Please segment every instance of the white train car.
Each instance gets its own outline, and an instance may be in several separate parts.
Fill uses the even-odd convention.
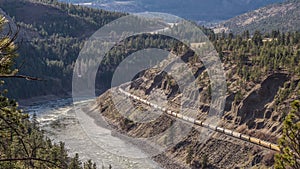
[[[216,131],[224,133],[224,130],[226,129],[219,127],[218,128],[217,126]]]
[[[195,120],[194,124],[201,126],[204,126],[202,124],[203,122],[199,120]]]
[[[252,141],[250,139],[252,138],[244,134],[241,134],[241,139],[245,140],[246,141]]]
[[[172,112],[172,116],[177,117],[177,113],[176,112]]]
[[[186,121],[190,122],[194,124],[195,120],[192,118],[187,116],[183,116],[182,119]]]
[[[217,126],[210,124],[209,123],[208,128],[209,128],[215,131],[217,130]]]
[[[237,138],[241,138],[241,133],[235,132],[233,130],[232,135],[232,136]]]
[[[180,119],[183,119],[183,115],[178,113],[176,113],[176,117]]]
[[[209,124],[208,124],[204,122],[202,122],[202,126],[208,128],[209,128]]]
[[[233,133],[232,135],[233,131],[228,129],[224,129],[224,133],[231,136],[233,135]]]

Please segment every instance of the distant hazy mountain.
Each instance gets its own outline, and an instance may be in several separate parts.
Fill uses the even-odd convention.
[[[236,17],[222,23],[214,30],[220,31],[225,30],[226,33],[230,31],[236,33],[241,33],[245,30],[249,30],[252,34],[255,30],[259,30],[262,32],[269,32],[273,30],[279,30],[284,32],[291,31],[300,31],[300,0],[291,0],[284,3],[280,3],[267,6],[253,11]]]
[[[128,12],[142,12],[147,11],[164,12],[173,14],[184,18],[193,20],[198,21],[207,21],[226,20],[241,14],[258,8],[270,4],[278,2],[282,2],[285,0],[59,0],[61,1],[73,3],[81,3],[81,5],[86,5],[103,9],[115,11]]]

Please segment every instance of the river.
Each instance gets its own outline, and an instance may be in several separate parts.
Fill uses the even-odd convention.
[[[94,123],[94,119],[84,114],[80,114],[80,122],[78,119],[78,114],[74,110],[74,105],[87,106],[92,105],[94,101],[90,100],[81,101],[74,104],[71,98],[67,99],[61,99],[53,101],[48,101],[29,106],[23,107],[22,108],[31,115],[35,113],[42,129],[45,131],[46,135],[52,139],[55,142],[63,141],[65,143],[70,155],[78,153],[82,161],[90,159],[97,164],[98,168],[108,168],[109,164],[114,169],[147,169],[160,168],[158,164],[149,158],[131,158],[117,155],[106,150],[98,144],[95,144],[95,140],[99,142],[106,143],[100,145],[111,146],[108,148],[123,151],[129,151],[132,153],[137,153],[134,155],[141,155],[141,157],[145,156],[142,151],[133,145],[117,137],[111,135],[111,132],[106,129],[99,126]],[[93,138],[85,132],[81,123],[88,123],[90,127],[94,130],[100,131]]]

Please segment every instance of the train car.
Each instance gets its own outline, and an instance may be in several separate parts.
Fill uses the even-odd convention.
[[[233,131],[228,129],[224,129],[224,133],[228,135],[232,135],[232,133]]]
[[[203,127],[209,128],[209,124],[205,123],[204,121],[202,124]]]
[[[183,116],[183,120],[193,123],[194,123],[195,120],[192,118],[187,116]]]
[[[190,117],[189,116],[188,121],[194,124],[195,123],[195,119]]]
[[[177,117],[177,113],[173,112],[172,111],[172,115],[175,117]]]
[[[260,145],[268,148],[272,148],[271,147],[270,145],[272,144],[266,141],[262,141],[261,139],[260,144]]]
[[[193,122],[197,125],[202,126],[202,121],[198,120],[195,120],[195,122]]]
[[[241,138],[241,133],[235,132],[233,130],[232,135],[232,136],[237,138]]]
[[[253,143],[260,145],[260,140],[256,138],[252,137],[251,136],[249,140],[252,144]]]
[[[171,115],[172,113],[172,111],[171,110],[167,110],[167,114]]]
[[[270,149],[280,152],[281,151],[278,145],[272,144],[270,144]]]
[[[225,133],[224,132],[225,129],[220,127],[218,127],[215,129],[219,132]]]
[[[241,134],[241,139],[245,140],[246,141],[250,141],[250,137],[244,134]]]
[[[178,115],[175,117],[182,119],[183,119],[183,115],[181,114],[175,113]]]
[[[217,126],[210,124],[209,123],[208,127],[213,130],[216,131],[217,130]]]
[[[165,112],[168,110],[165,108],[161,108],[162,111]]]
[[[182,116],[182,119],[186,121],[188,121],[188,117],[186,116]]]

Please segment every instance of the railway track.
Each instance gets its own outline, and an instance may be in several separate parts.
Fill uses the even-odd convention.
[[[158,109],[170,116],[180,119],[193,124],[199,126],[216,131],[235,138],[248,142],[258,145],[262,147],[270,149],[275,151],[280,152],[280,149],[278,145],[269,142],[253,137],[247,135],[231,130],[213,125],[207,123],[203,121],[197,120],[193,118],[183,115],[167,109],[156,104],[150,102],[132,94],[126,91],[119,87],[118,90],[123,94],[133,99],[143,103],[156,109]]]

